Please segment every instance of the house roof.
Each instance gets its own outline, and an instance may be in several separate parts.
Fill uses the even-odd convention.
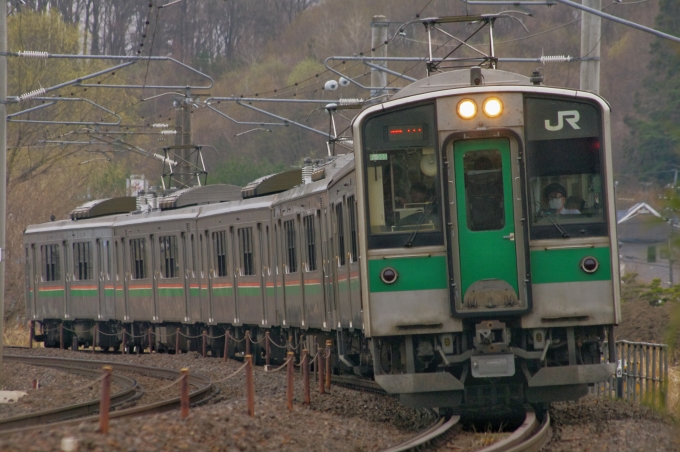
[[[631,219],[636,217],[640,215],[652,215],[660,219],[665,220],[663,216],[661,215],[653,208],[648,204],[644,202],[640,202],[631,207],[628,211],[623,214],[623,216],[619,217],[620,212],[617,212],[617,223],[620,224]]]

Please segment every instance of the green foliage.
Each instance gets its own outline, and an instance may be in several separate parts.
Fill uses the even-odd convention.
[[[237,157],[233,157],[221,164],[211,173],[209,183],[214,184],[231,184],[243,187],[252,181],[263,176],[280,172],[285,170],[284,164],[272,164],[264,162],[253,162],[250,158],[243,156]]]
[[[287,80],[287,85],[292,85],[297,82],[307,79],[318,74],[324,73],[326,69],[323,64],[320,63],[311,58],[306,58],[306,59],[297,64],[291,71]]]
[[[637,172],[657,172],[680,166],[680,44],[667,40],[657,38],[651,46],[652,59],[649,68],[653,72],[644,82],[642,90],[636,94],[636,117],[625,119],[631,130],[631,139],[625,148],[630,161],[629,165]],[[680,35],[680,3],[676,0],[661,0],[659,14],[656,19],[656,28],[662,31],[676,36]],[[655,176],[661,182],[668,182],[668,173]]]

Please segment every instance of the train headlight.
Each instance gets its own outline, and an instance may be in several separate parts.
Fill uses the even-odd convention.
[[[599,267],[599,262],[595,257],[589,256],[585,256],[581,261],[580,266],[583,271],[590,274],[595,273]]]
[[[501,115],[503,111],[503,105],[500,99],[492,97],[485,100],[483,104],[483,110],[486,116],[493,118],[497,117]]]
[[[386,267],[381,271],[380,276],[382,281],[386,284],[392,284],[397,280],[398,276],[398,274],[394,268],[390,267]]]
[[[460,117],[464,119],[470,119],[476,116],[477,112],[477,104],[473,100],[469,99],[462,99],[458,104],[457,108],[457,112]]]

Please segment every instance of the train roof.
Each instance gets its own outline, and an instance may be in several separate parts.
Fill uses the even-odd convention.
[[[449,89],[456,88],[471,87],[470,69],[461,69],[438,74],[418,80],[400,90],[389,99],[391,100],[400,99],[405,97]],[[530,78],[519,74],[495,69],[481,69],[483,80],[482,85],[488,86],[499,85],[532,85]]]
[[[354,170],[354,153],[338,155],[337,158],[330,161],[324,166],[324,178],[307,184],[301,184],[288,191],[276,194],[272,207],[288,201],[315,193],[324,191],[335,182]]]

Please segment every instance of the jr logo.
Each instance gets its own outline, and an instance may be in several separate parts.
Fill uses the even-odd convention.
[[[551,131],[557,131],[562,130],[564,125],[563,121],[566,120],[573,129],[576,130],[580,129],[577,123],[580,119],[580,115],[578,111],[574,110],[568,111],[558,111],[558,122],[556,126],[551,125],[549,120],[545,120],[545,126],[546,130]]]

